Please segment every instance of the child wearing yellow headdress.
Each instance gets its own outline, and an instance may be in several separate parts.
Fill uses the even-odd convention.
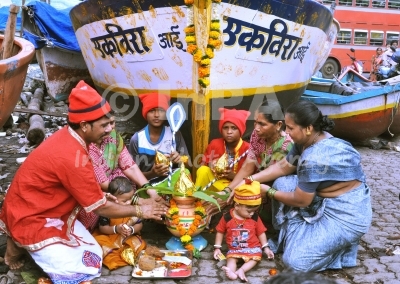
[[[234,207],[229,212],[224,214],[216,228],[217,233],[216,235],[214,249],[214,258],[220,260],[222,243],[224,236],[228,247],[227,258],[227,265],[222,267],[229,279],[234,280],[238,278],[244,281],[247,281],[245,273],[252,269],[261,259],[263,251],[267,255],[268,259],[274,259],[274,254],[269,248],[265,231],[267,230],[258,215],[257,211],[261,203],[260,183],[256,181],[249,181],[235,189],[234,202]],[[244,264],[237,270],[237,263],[239,259],[244,260]]]

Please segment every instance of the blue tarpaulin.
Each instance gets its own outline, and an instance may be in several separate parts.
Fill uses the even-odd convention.
[[[37,50],[46,46],[53,46],[73,51],[80,52],[80,50],[70,18],[69,13],[73,6],[62,9],[58,9],[46,3],[38,1],[33,1],[25,5],[29,8],[33,10],[33,19],[41,34],[34,34],[26,30],[23,31],[24,37],[26,39],[33,43]],[[0,7],[0,31],[4,31],[6,26],[7,21],[9,14],[9,6]],[[21,11],[17,18],[17,26],[16,30],[20,30],[21,24]],[[68,4],[73,4],[70,2],[77,2],[70,0]]]
[[[8,6],[2,6],[4,7],[0,7],[0,32],[4,32],[6,27],[8,16],[9,18],[9,11],[10,7]],[[17,16],[16,30],[19,31],[21,27],[21,12],[19,12]]]
[[[31,2],[26,6],[31,9],[32,8],[34,20],[43,36],[33,34],[24,30],[24,37],[35,45],[36,49],[39,49],[49,45],[73,51],[80,52],[80,50],[70,18],[69,13],[72,8],[72,6],[61,10],[58,10],[48,4],[37,1],[35,2]]]

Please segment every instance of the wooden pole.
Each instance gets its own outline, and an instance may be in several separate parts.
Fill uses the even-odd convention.
[[[27,140],[33,145],[38,145],[44,140],[45,136],[45,130],[43,118],[39,115],[37,114],[33,114],[35,115],[30,116],[29,121],[30,126],[27,133]],[[44,92],[42,88],[37,88],[34,93],[32,98],[28,106],[28,109],[34,110],[36,111],[40,111],[41,106],[43,99]]]
[[[24,15],[24,13],[21,13],[21,20],[20,33],[20,37],[23,37],[24,32],[23,31]],[[22,9],[24,5],[25,7],[25,0],[22,0],[22,5],[21,3]]]
[[[9,10],[10,13],[7,21],[2,48],[2,49],[0,53],[2,54],[1,58],[6,59],[13,56],[14,39],[14,35],[16,30],[16,23],[17,15],[19,11],[19,6],[17,6],[13,4],[11,4]]]

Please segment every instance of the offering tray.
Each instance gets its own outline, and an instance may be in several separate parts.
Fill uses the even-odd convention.
[[[139,259],[145,255],[145,251],[142,251],[139,255],[137,263],[133,268],[132,277],[136,278],[147,279],[153,279],[176,278],[186,278],[191,276],[192,270],[192,253],[187,250],[161,250],[161,252],[165,252],[165,256],[159,259],[156,259],[157,267],[150,271],[145,271],[139,268]]]

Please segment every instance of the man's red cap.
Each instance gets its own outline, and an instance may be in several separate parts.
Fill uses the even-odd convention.
[[[251,113],[249,111],[232,109],[219,108],[219,113],[220,111],[221,117],[219,123],[219,130],[222,134],[222,130],[223,126],[226,122],[230,122],[234,124],[239,130],[241,136],[243,135],[246,129],[246,122]]]
[[[82,121],[93,121],[98,119],[109,113],[111,110],[109,103],[97,93],[97,91],[81,80],[77,85],[71,92],[69,98],[68,118],[70,122],[75,123],[79,123]]]
[[[170,96],[165,94],[153,93],[148,93],[144,94],[138,95],[143,105],[142,112],[142,114],[145,119],[147,118],[147,114],[151,109],[160,107],[164,109],[165,111],[169,108],[169,104]]]

